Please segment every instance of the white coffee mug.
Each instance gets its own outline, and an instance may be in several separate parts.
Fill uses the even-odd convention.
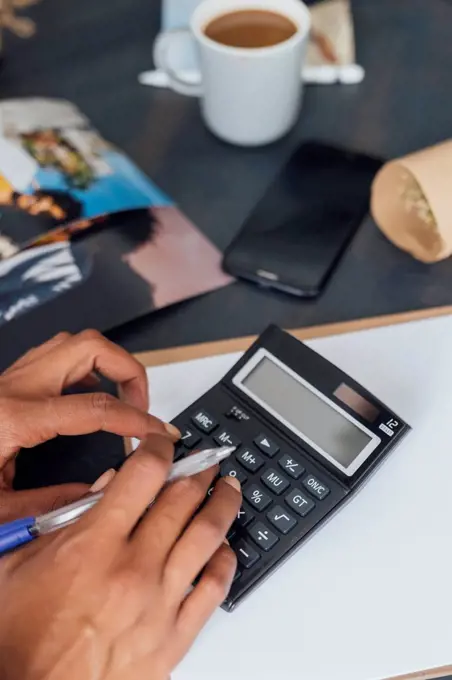
[[[208,128],[223,141],[244,146],[255,146],[271,143],[286,134],[296,122],[300,110],[303,84],[300,74],[307,46],[310,27],[310,14],[308,8],[299,0],[204,0],[195,10],[191,18],[189,31],[198,49],[200,77],[192,80],[184,77],[174,64],[174,58],[180,48],[181,41],[187,40],[187,30],[168,31],[157,38],[154,49],[154,59],[156,67],[165,72],[173,89],[178,92],[200,97],[202,114]],[[225,14],[248,9],[268,10],[286,16],[297,28],[296,33],[285,41],[272,46],[259,48],[245,48],[231,47],[218,43],[206,36],[205,30],[212,20]]]

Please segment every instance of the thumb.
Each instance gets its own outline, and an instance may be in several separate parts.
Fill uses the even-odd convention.
[[[56,509],[80,499],[88,494],[90,487],[87,485],[76,483],[68,484],[23,491],[5,491],[0,493],[0,523],[7,522],[12,520],[30,516],[36,516]]]

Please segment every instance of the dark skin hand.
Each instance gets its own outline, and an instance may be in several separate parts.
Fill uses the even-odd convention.
[[[43,345],[30,351],[0,377],[0,523],[23,516],[41,513],[75,500],[87,493],[90,488],[82,484],[70,484],[35,490],[14,492],[12,488],[16,456],[21,448],[32,448],[59,435],[80,435],[102,430],[124,436],[142,439],[152,432],[161,433],[175,440],[180,436],[176,429],[148,414],[148,387],[146,373],[142,365],[126,351],[110,342],[95,331],[86,331],[74,336],[63,332]],[[62,396],[62,391],[79,383],[88,387],[96,382],[95,372],[101,374],[114,381],[122,388],[123,402],[107,394],[95,393]]]
[[[29,353],[0,377],[0,521],[41,512],[86,494],[87,486],[74,484],[26,492],[13,492],[14,459],[21,447],[32,447],[60,434],[73,435],[104,430],[141,439],[141,446],[107,485],[102,500],[75,524],[42,538],[0,559],[0,680],[167,680],[212,613],[226,597],[236,569],[236,557],[224,539],[241,506],[240,483],[234,478],[221,479],[206,503],[202,505],[218,469],[213,469],[169,485],[165,484],[173,460],[174,442],[181,435],[170,426],[148,415],[148,389],[145,371],[136,360],[92,330],[72,337],[64,333]],[[63,389],[78,383],[92,385],[94,372],[103,374],[121,385],[124,403],[107,395],[90,394],[62,396]],[[194,589],[190,586],[201,573]]]

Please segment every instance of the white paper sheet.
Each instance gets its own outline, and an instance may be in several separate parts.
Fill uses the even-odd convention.
[[[219,610],[173,676],[174,680],[378,680],[409,672],[446,665],[452,661],[452,530],[452,317],[316,340],[307,343],[356,379],[414,427],[412,432],[356,497],[341,512],[231,615]],[[166,420],[172,418],[217,381],[233,365],[239,355],[229,355],[150,369],[153,412]]]

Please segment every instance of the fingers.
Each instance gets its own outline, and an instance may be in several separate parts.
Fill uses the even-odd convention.
[[[24,491],[11,491],[5,492],[0,495],[0,523],[23,517],[34,516],[48,512],[78,500],[88,493],[89,489],[88,485],[74,483]]]
[[[173,549],[167,561],[164,578],[172,598],[182,599],[186,591],[221,545],[240,508],[242,499],[239,481],[231,476],[219,480],[212,495],[206,504],[193,520]]]
[[[198,583],[182,604],[176,624],[176,636],[178,650],[181,656],[185,655],[191,645],[208,620],[225,599],[230,589],[236,569],[237,561],[234,553],[228,545],[222,544],[207,565]]]
[[[17,369],[21,368],[35,360],[43,356],[70,337],[70,333],[66,332],[61,332],[41,345],[33,348],[21,357],[4,372],[3,375],[7,375]]]
[[[16,383],[26,379],[27,394],[55,396],[67,388],[82,381],[93,372],[98,372],[121,386],[123,396],[126,402],[145,411],[149,409],[148,388],[146,372],[142,364],[125,350],[109,341],[96,331],[89,330],[74,336],[66,337],[62,342],[50,341],[54,343],[50,350],[42,352],[42,347],[35,350],[33,374],[27,373],[26,377],[15,375]],[[15,390],[20,391],[20,384],[15,384]]]
[[[146,571],[149,567],[150,563],[155,561],[157,555],[165,561],[167,556],[204,499],[211,484],[218,471],[218,467],[216,466],[204,472],[173,483],[164,489],[134,533],[132,540],[136,547],[137,561],[141,563]]]
[[[145,512],[147,508],[166,482],[173,460],[174,448],[167,436],[153,434],[146,438],[132,456],[125,463],[108,486],[104,496],[96,506],[79,521],[79,526],[82,531],[84,526],[97,527],[104,533],[109,532],[116,536],[127,537]]]
[[[110,395],[101,393],[71,395],[43,400],[6,399],[0,401],[0,421],[2,425],[0,432],[0,471],[14,457],[20,448],[31,448],[54,438],[59,435],[72,436],[104,431],[122,436],[143,439],[152,432],[159,433],[176,441],[178,435],[172,426],[164,424],[156,418],[121,401]]]

